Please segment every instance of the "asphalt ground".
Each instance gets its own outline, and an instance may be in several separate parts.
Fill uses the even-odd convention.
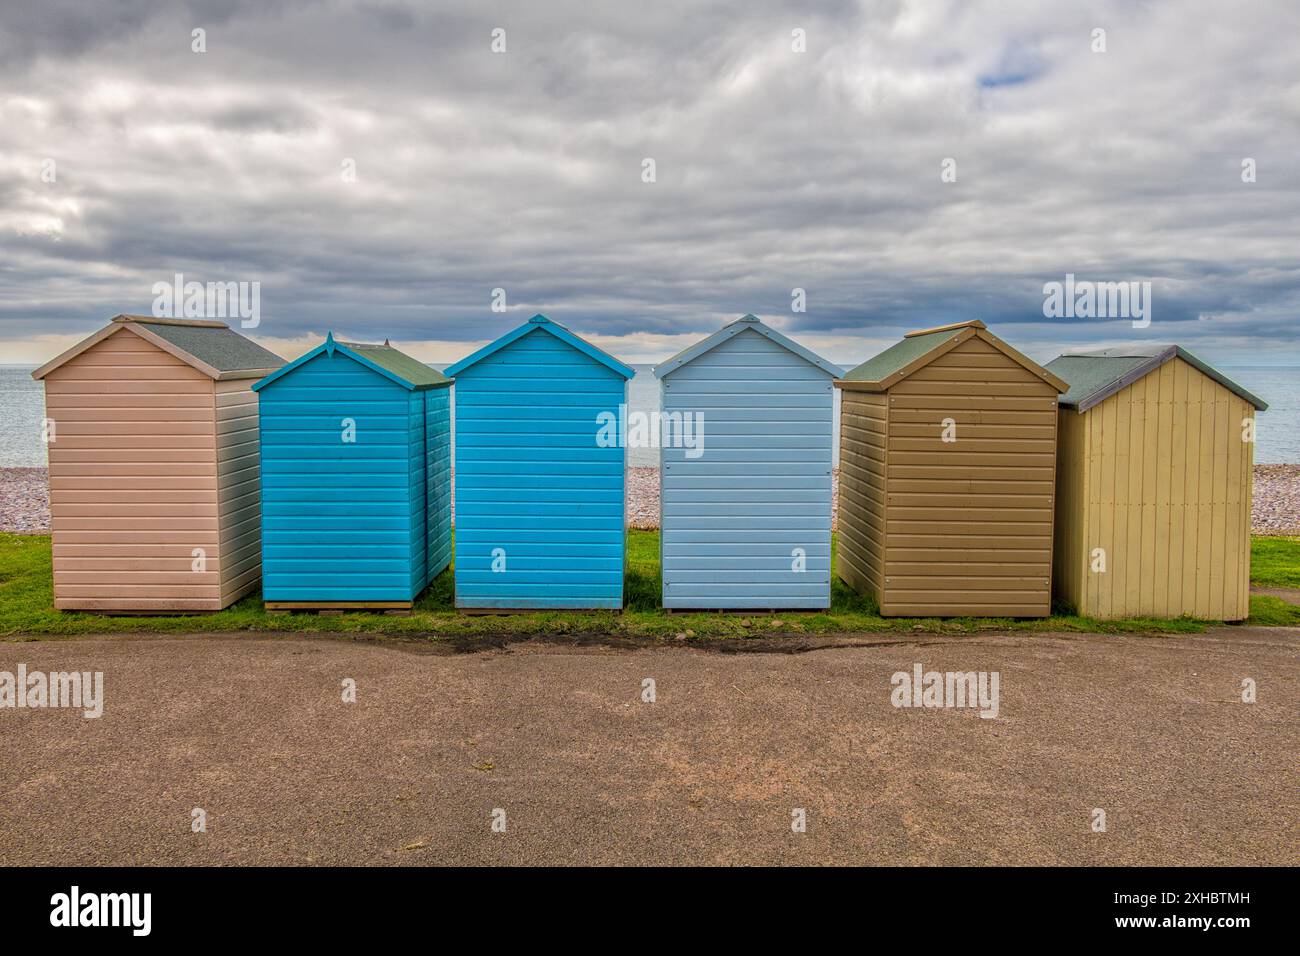
[[[0,643],[0,671],[102,671],[104,714],[88,720],[76,709],[0,709],[0,864],[400,864],[1017,864],[1296,865],[1300,862],[1300,653],[1300,630],[1224,627],[1202,634],[1157,637],[1065,634],[869,635],[738,643],[747,654],[684,646],[637,648],[592,635],[557,643],[537,639],[492,646],[254,636],[115,637]],[[975,708],[898,708],[891,677],[920,663],[926,671],[998,672],[998,717],[987,720]],[[1245,678],[1255,681],[1257,701],[1240,700]],[[356,702],[342,700],[346,679],[356,681]],[[206,832],[193,830],[194,809],[203,810]],[[791,827],[801,809],[806,829]]]

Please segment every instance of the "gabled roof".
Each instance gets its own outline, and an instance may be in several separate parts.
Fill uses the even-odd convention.
[[[410,390],[423,390],[451,386],[453,380],[386,343],[380,344],[348,343],[335,340],[330,331],[323,343],[253,385],[252,390],[258,391],[322,353],[344,355]]]
[[[509,332],[446,369],[446,375],[454,376],[532,332],[540,331],[550,334],[627,379],[634,377],[635,371],[612,356],[544,316],[539,314]]]
[[[740,319],[726,325],[716,332],[655,367],[654,374],[659,378],[663,378],[721,344],[748,330],[753,331],[765,337],[825,372],[833,378],[842,375],[841,369],[763,323],[750,313]]]
[[[1176,345],[1140,345],[1087,351],[1068,352],[1049,363],[1046,367],[1070,384],[1070,390],[1059,399],[1063,407],[1076,407],[1081,414],[1175,358],[1180,358],[1262,411],[1267,409],[1267,404],[1244,388],[1185,349]]]
[[[176,319],[124,314],[114,317],[108,325],[34,371],[33,378],[40,379],[111,335],[124,330],[135,334],[215,380],[259,378],[285,364],[283,359],[230,328],[226,323],[214,320]]]
[[[962,343],[972,338],[979,338],[1060,392],[1066,392],[1069,384],[1031,360],[988,331],[979,319],[963,322],[907,333],[903,340],[853,369],[835,382],[838,387],[854,390],[881,392],[886,390]]]

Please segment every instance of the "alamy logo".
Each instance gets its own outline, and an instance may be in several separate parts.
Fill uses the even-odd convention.
[[[186,282],[182,273],[175,273],[171,283],[159,281],[153,285],[152,292],[155,297],[152,308],[154,318],[193,318],[208,319],[239,318],[241,327],[246,329],[259,327],[260,323],[260,281],[236,281],[202,283],[195,281]]]
[[[628,413],[626,404],[619,404],[618,412],[602,411],[596,417],[597,430],[596,437],[597,447],[648,448],[683,448],[687,459],[699,459],[704,453],[704,416],[702,412],[654,412],[649,414],[639,411]]]
[[[56,893],[51,898],[50,924],[55,927],[130,927],[136,937],[149,936],[151,929],[151,893],[82,893],[77,885],[73,885],[69,893]]]
[[[981,718],[997,718],[999,710],[1000,672],[950,672],[924,671],[922,663],[915,663],[911,673],[904,671],[895,672],[891,678],[891,702],[895,708],[979,708]]]
[[[1064,282],[1046,282],[1043,287],[1043,315],[1049,318],[1132,318],[1134,328],[1145,328],[1150,325],[1152,316],[1151,285],[1149,281],[1094,282],[1087,280],[1076,281],[1073,273],[1066,274]]]
[[[20,663],[16,673],[0,670],[0,708],[25,709],[66,708],[83,710],[83,716],[88,719],[100,718],[103,712],[103,672],[28,672],[26,663]]]

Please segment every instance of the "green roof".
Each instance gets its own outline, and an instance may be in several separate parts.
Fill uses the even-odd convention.
[[[392,373],[406,382],[414,389],[423,389],[450,386],[454,381],[429,366],[385,343],[381,345],[336,341],[337,345],[342,346]]]
[[[322,354],[329,356],[339,352],[366,367],[410,390],[421,390],[451,386],[454,380],[387,344],[351,343],[335,340],[331,332],[327,332],[326,341],[251,386],[254,391],[258,391]]]
[[[284,359],[221,323],[184,323],[180,320],[158,319],[142,316],[123,316],[113,321],[130,323],[144,328],[219,372],[229,372],[276,369],[284,364]]]
[[[842,377],[842,381],[863,382],[879,382],[906,367],[911,363],[962,332],[964,327],[937,330],[920,335],[914,334],[909,336],[848,372]]]
[[[1070,385],[1069,391],[1060,397],[1060,405],[1085,411],[1177,357],[1185,361],[1262,411],[1267,408],[1267,404],[1244,388],[1185,349],[1176,345],[1142,345],[1064,354],[1045,367]]]
[[[1059,402],[1062,406],[1075,407],[1090,397],[1098,394],[1109,385],[1126,377],[1150,361],[1145,357],[1091,357],[1080,355],[1067,355],[1055,359],[1046,366],[1070,385],[1069,391],[1060,397]]]

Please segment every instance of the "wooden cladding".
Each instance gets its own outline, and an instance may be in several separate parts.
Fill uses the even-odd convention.
[[[1252,484],[1253,443],[1243,440],[1244,421],[1254,418],[1255,406],[1177,357],[1084,412],[1064,407],[1060,412],[1061,441],[1056,566],[1059,595],[1085,615],[1102,618],[1188,616],[1239,621],[1249,614],[1249,537]]]
[[[257,403],[248,379],[218,382],[130,331],[120,328],[45,375],[47,417],[54,421],[55,439],[49,446],[49,474],[55,608],[110,612],[212,611],[221,609],[258,587],[260,572],[258,513]]]
[[[844,389],[842,406],[838,573],[851,587],[875,598],[884,616],[1045,616],[1050,614],[1058,389],[979,335],[970,336],[880,392]]]

